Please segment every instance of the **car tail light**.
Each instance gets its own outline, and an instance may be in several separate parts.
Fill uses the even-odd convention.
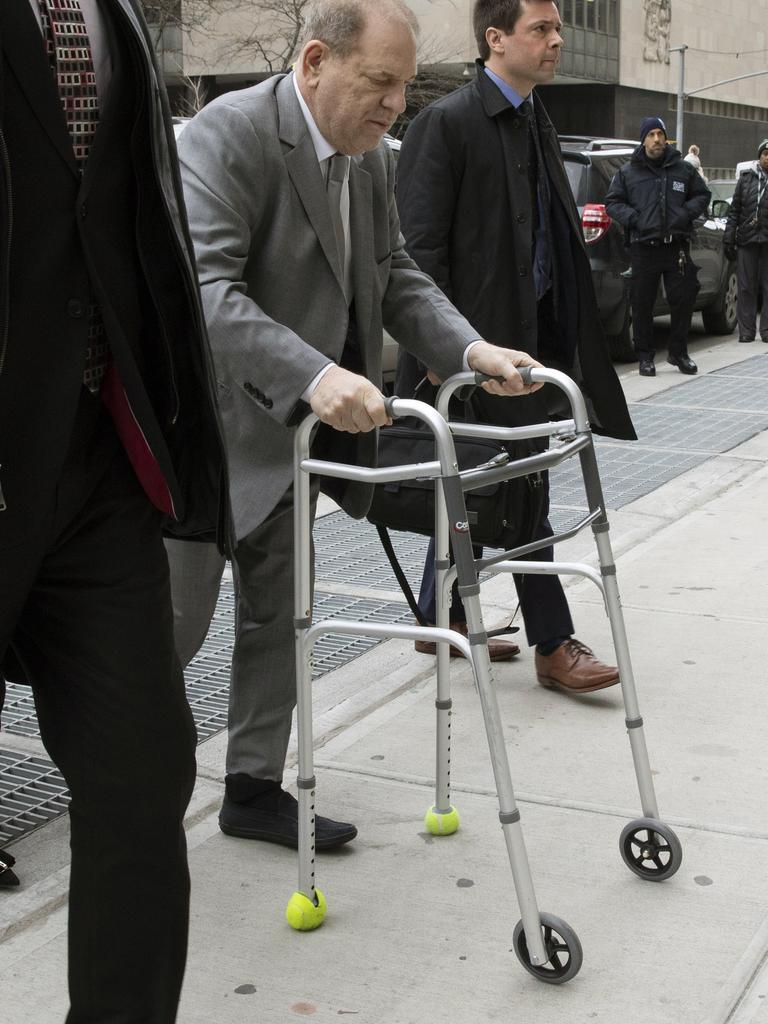
[[[582,219],[582,226],[586,244],[592,244],[603,238],[612,222],[603,204],[590,204],[583,206]]]

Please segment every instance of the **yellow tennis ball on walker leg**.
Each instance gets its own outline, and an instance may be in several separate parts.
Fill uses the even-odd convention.
[[[432,835],[439,836],[450,835],[454,833],[458,830],[460,823],[459,815],[456,809],[452,807],[446,812],[438,812],[436,808],[432,805],[426,813],[424,821],[426,828]]]
[[[317,904],[302,892],[294,892],[291,897],[286,908],[285,916],[288,923],[294,930],[303,931],[313,930],[319,927],[325,919],[327,908],[325,897],[319,889],[315,889]]]

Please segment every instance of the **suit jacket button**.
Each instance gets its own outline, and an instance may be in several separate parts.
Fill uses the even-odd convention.
[[[78,319],[84,317],[86,310],[85,303],[77,299],[70,299],[67,303],[67,313],[70,318]]]
[[[520,277],[526,277],[528,273],[527,267],[523,266],[519,266],[518,271]]]
[[[519,213],[516,218],[518,223],[523,223],[527,220],[526,214],[522,213]]]

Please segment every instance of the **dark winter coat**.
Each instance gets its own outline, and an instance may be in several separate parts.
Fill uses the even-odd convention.
[[[532,267],[532,218],[536,216],[531,197],[527,121],[507,100],[478,63],[478,79],[425,108],[410,125],[403,142],[398,163],[397,203],[408,253],[430,275],[487,342],[528,352],[547,365],[569,372],[584,391],[595,431],[623,438],[636,437],[602,331],[580,221],[564,169],[556,133],[538,97],[534,101],[544,161],[548,171],[551,192],[550,241],[555,264],[553,302],[555,322],[541,332]],[[496,399],[493,422],[503,422],[522,399]]]
[[[725,229],[724,244],[726,249],[752,244],[768,242],[768,177],[755,166],[745,171],[740,175],[733,195]]]
[[[148,34],[136,0],[111,0],[103,5],[113,61],[113,76],[88,162],[81,178],[33,12],[27,0],[2,0],[0,7],[0,488],[0,551],[34,528],[57,486],[77,413],[88,334],[87,304],[92,289],[103,315],[109,342],[131,412],[160,471],[171,500],[176,530],[213,536],[220,513],[223,461],[215,405],[212,364],[206,341],[167,102]]]
[[[635,151],[631,159],[614,176],[606,195],[605,206],[609,216],[625,227],[628,243],[656,241],[670,235],[679,238],[686,238],[691,234],[695,220],[707,210],[711,195],[702,177],[693,166],[685,161],[677,149],[667,144],[662,160],[658,166],[649,161],[641,144]]]

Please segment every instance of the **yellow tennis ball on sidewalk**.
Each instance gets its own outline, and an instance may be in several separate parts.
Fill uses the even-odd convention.
[[[454,834],[459,828],[460,824],[459,814],[456,809],[452,807],[448,812],[438,812],[433,805],[426,813],[424,821],[427,830],[432,834],[437,836]]]
[[[324,895],[319,889],[315,889],[317,905],[302,892],[294,892],[288,902],[285,913],[286,920],[294,930],[305,931],[314,930],[322,924],[326,916],[327,904]]]

